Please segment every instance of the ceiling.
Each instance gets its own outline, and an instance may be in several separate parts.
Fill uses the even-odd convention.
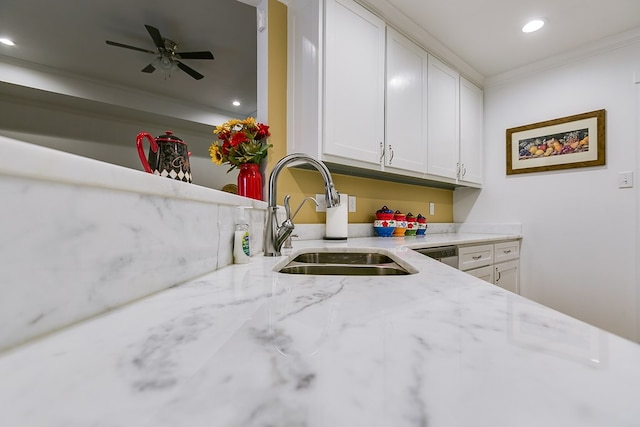
[[[640,0],[397,0],[364,0],[374,5],[386,3],[427,32],[486,78],[529,65],[537,61],[578,49],[585,48],[599,40],[640,27]],[[521,28],[528,20],[539,17],[546,18],[548,22],[539,32],[527,34],[522,33]]]
[[[256,8],[234,0],[192,0],[185,2],[162,0],[113,0],[98,2],[82,0],[2,0],[0,7],[0,36],[9,36],[17,42],[15,47],[0,46],[0,62],[3,56],[52,67],[91,79],[150,92],[242,115],[254,114],[256,110]],[[640,27],[640,0],[634,0],[396,0],[362,0],[375,10],[393,15],[396,26],[441,46],[452,53],[484,79],[577,49],[584,48],[599,40]],[[156,50],[144,24],[158,28],[164,37],[177,42],[179,51],[212,51],[216,60],[182,60],[206,77],[197,81],[178,69],[167,78],[160,70],[150,74],[140,72],[155,58],[151,54],[110,46],[104,42],[108,40],[152,50]],[[545,17],[548,24],[537,33],[523,34],[519,29],[531,17]],[[238,108],[229,105],[236,98],[243,104]]]
[[[3,0],[0,4],[0,35],[12,38],[17,43],[15,47],[0,46],[0,54],[37,64],[41,64],[94,80],[164,95],[177,99],[243,115],[253,114],[256,110],[256,76],[257,60],[256,11],[254,7],[234,0],[193,0],[182,2],[171,0],[112,0],[104,1],[68,0]],[[156,56],[151,54],[107,45],[104,41],[109,40],[155,51],[155,46],[144,24],[156,27],[164,37],[178,44],[177,51],[212,51],[215,60],[182,60],[182,62],[206,77],[197,81],[181,70],[172,71],[169,78],[160,69],[150,74],[141,72]],[[236,108],[231,105],[232,100],[240,100],[241,106]]]

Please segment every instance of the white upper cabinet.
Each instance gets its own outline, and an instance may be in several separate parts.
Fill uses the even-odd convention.
[[[483,91],[461,76],[460,80],[460,132],[459,181],[465,183],[482,184],[483,176],[483,156],[484,152],[483,137]]]
[[[379,165],[382,154],[380,148],[384,141],[384,86],[385,64],[385,22],[351,0],[326,0],[325,38],[324,135],[324,154],[333,155],[357,160],[362,162]]]
[[[428,164],[427,170],[429,174],[455,179],[457,178],[459,138],[459,74],[454,70],[431,55],[429,58],[428,79],[428,150],[427,154]]]
[[[458,72],[432,56],[422,47],[386,24],[384,20],[353,0],[288,0],[288,46],[287,153],[302,152],[315,156],[337,170],[385,179],[410,178],[418,183],[441,184],[451,188],[457,184],[479,187],[482,177],[482,92],[460,76]]]
[[[387,28],[386,79],[386,109],[385,168],[394,168],[421,173],[426,173],[427,160],[427,79],[428,53],[413,42],[393,29]]]

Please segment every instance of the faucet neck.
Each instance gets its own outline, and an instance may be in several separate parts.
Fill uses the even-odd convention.
[[[279,160],[274,167],[269,177],[268,188],[268,205],[264,239],[264,256],[280,256],[282,244],[294,229],[294,225],[290,216],[290,209],[287,209],[287,217],[280,227],[277,223],[277,178],[284,167],[291,163],[307,163],[315,167],[321,174],[325,184],[325,194],[327,207],[333,207],[339,205],[340,201],[338,192],[335,189],[330,172],[325,164],[306,154],[302,153],[295,153],[286,156]]]
[[[325,183],[325,190],[327,201],[327,206],[332,207],[339,204],[339,197],[333,183],[331,174],[325,164],[310,156],[304,153],[294,153],[286,156],[279,160],[271,171],[268,184],[268,205],[274,208],[277,204],[277,178],[284,167],[292,163],[306,163],[315,167],[321,174]]]

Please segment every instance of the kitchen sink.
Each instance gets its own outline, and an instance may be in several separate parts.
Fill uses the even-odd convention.
[[[350,275],[367,276],[390,275],[408,275],[418,272],[413,267],[397,259],[391,254],[376,253],[360,251],[337,252],[321,251],[314,251],[299,254],[292,257],[282,265],[276,267],[277,272],[289,274],[316,275]]]

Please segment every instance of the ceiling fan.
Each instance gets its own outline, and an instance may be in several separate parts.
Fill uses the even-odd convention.
[[[153,26],[145,25],[158,51],[150,50],[107,40],[106,43],[110,45],[139,51],[156,55],[158,55],[154,61],[141,70],[142,72],[151,73],[155,71],[156,67],[165,71],[169,71],[176,67],[187,73],[196,80],[201,80],[204,76],[180,61],[180,59],[205,59],[214,60],[213,54],[209,51],[189,52],[176,52],[177,44],[171,40],[163,38],[159,30]]]

